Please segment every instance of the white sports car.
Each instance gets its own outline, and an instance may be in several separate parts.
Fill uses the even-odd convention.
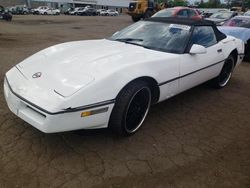
[[[11,111],[28,123],[45,133],[59,132],[80,129],[89,129],[111,127],[117,134],[130,135],[136,132],[141,126],[149,110],[151,105],[162,101],[209,80],[218,88],[226,87],[234,69],[242,60],[244,52],[244,43],[239,39],[225,35],[218,30],[214,23],[207,21],[199,21],[174,18],[150,18],[150,19],[138,22],[114,34],[111,38],[99,40],[93,40],[70,42],[52,46],[35,54],[18,64],[6,73],[4,84],[4,92],[7,103]]]

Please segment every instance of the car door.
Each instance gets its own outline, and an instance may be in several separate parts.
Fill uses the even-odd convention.
[[[222,50],[222,43],[217,41],[214,31],[213,26],[195,26],[191,37],[190,46],[196,44],[204,46],[206,49],[206,53],[200,54],[193,54],[187,53],[183,54],[180,65],[180,75],[179,86],[180,92],[186,90],[204,82],[213,78],[218,75],[222,67],[224,62],[224,58]]]

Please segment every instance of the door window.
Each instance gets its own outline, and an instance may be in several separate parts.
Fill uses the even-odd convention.
[[[208,47],[213,45],[217,43],[216,37],[213,28],[210,26],[196,26],[193,31],[193,33],[191,39],[192,44],[196,44],[201,45],[205,47]]]
[[[188,10],[189,17],[193,17],[197,15],[196,14],[194,10]]]
[[[177,14],[178,17],[188,17],[188,13],[187,10],[180,10]]]

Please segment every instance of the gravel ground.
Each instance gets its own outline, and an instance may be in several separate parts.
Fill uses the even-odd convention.
[[[221,90],[212,89],[205,84],[197,87],[166,101],[152,107],[146,121],[140,131],[132,137],[124,138],[118,138],[107,130],[78,131],[65,133],[51,134],[43,134],[12,114],[8,109],[4,99],[2,87],[0,93],[0,187],[108,187],[134,187],[138,188],[153,187],[165,188],[169,187],[178,188],[213,187],[224,188],[246,188],[250,186],[250,63],[243,63],[235,72],[229,86]],[[132,23],[129,16],[109,17],[42,16],[15,16],[11,24],[0,20],[0,81],[2,86],[5,72],[25,58],[46,47],[66,41],[101,38],[109,36],[114,32]]]

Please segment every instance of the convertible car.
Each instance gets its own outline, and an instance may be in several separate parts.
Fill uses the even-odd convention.
[[[43,132],[47,133],[67,131],[79,129],[110,128],[120,135],[130,135],[134,133],[140,128],[146,117],[151,105],[162,101],[200,84],[210,80],[216,88],[222,88],[228,84],[234,69],[242,60],[244,52],[244,43],[239,39],[225,35],[219,31],[213,22],[202,20],[198,21],[175,18],[150,18],[150,19],[138,22],[116,33],[108,39],[68,42],[50,47],[35,54],[16,65],[6,73],[4,81],[4,93],[8,106],[12,112],[22,119]]]

